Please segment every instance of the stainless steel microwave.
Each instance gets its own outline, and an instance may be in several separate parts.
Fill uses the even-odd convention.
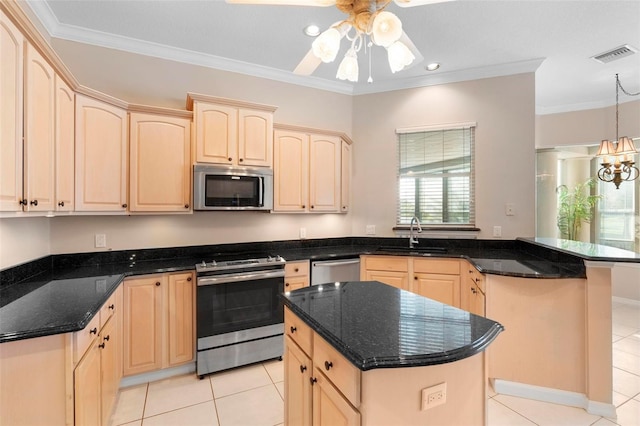
[[[237,168],[222,166],[196,164],[193,169],[194,177],[193,181],[194,195],[194,210],[271,210],[273,206],[273,170],[265,168]]]

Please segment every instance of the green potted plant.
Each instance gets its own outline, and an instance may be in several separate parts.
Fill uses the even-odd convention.
[[[604,197],[601,195],[591,195],[591,188],[595,186],[595,180],[591,178],[583,182],[578,184],[570,191],[566,185],[561,185],[556,188],[558,196],[558,206],[557,225],[560,231],[561,238],[571,240],[577,240],[580,229],[583,222],[588,223],[592,220],[595,205],[599,199]]]

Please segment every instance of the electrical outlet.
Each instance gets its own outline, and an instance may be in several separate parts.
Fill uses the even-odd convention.
[[[446,382],[427,388],[422,389],[421,393],[422,401],[421,410],[425,410],[430,409],[436,406],[446,403]]]
[[[374,225],[366,225],[366,235],[375,235],[376,233],[376,226]]]
[[[300,228],[299,231],[299,238],[301,239],[305,239],[306,237],[306,228]]]
[[[95,247],[98,248],[106,248],[106,235],[104,234],[95,234]]]
[[[502,235],[501,230],[501,226],[494,226],[493,229],[493,236],[496,237],[501,237]]]
[[[515,205],[512,203],[507,203],[505,206],[505,212],[507,216],[514,216],[515,214]]]

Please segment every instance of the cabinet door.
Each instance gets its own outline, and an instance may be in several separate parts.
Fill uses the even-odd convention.
[[[340,192],[341,202],[341,212],[345,213],[349,211],[350,199],[350,193],[351,161],[351,145],[344,141],[341,141],[341,188]]]
[[[119,363],[117,358],[120,353],[120,337],[117,328],[118,321],[113,315],[103,328],[98,339],[100,341],[102,382],[101,383],[101,411],[102,425],[109,425],[109,420],[116,401],[120,377],[118,370]]]
[[[460,277],[452,275],[438,274],[415,273],[412,285],[412,291],[417,294],[453,306],[460,307]]]
[[[313,426],[333,426],[337,425],[352,426],[360,426],[360,415],[334,387],[319,369],[315,368],[313,373],[316,380],[313,386]]]
[[[54,210],[54,178],[55,118],[55,75],[53,69],[36,49],[27,42],[25,68],[24,124],[24,195],[27,202],[26,211],[49,211]]]
[[[142,278],[127,280],[124,284],[124,323],[123,332],[124,336],[123,343],[124,350],[123,357],[123,371],[125,376],[137,374],[162,368],[162,328],[163,286],[167,286],[165,277],[159,276],[151,276]]]
[[[284,291],[291,291],[309,286],[309,281],[308,277],[285,277],[285,282]]]
[[[238,112],[238,121],[239,125],[238,136],[238,165],[272,167],[273,139],[273,114],[269,112],[240,109]]]
[[[194,115],[196,138],[196,161],[205,163],[234,164],[237,160],[237,142],[238,138],[237,133],[238,113],[236,108],[219,105],[195,102]]]
[[[101,340],[100,338],[96,338],[91,344],[84,356],[74,370],[74,396],[75,426],[85,425],[90,426],[101,425],[101,350],[98,346]]]
[[[55,82],[55,191],[56,211],[74,211],[75,147],[75,94],[64,82],[60,77],[56,75]]]
[[[366,270],[363,279],[367,281],[378,281],[392,286],[400,289],[409,290],[409,286],[408,273],[406,272],[383,271],[371,270]]]
[[[312,365],[311,361],[297,345],[287,335],[284,356],[284,379],[285,407],[285,425],[290,426],[310,426],[312,423],[312,391],[310,379],[311,379]]]
[[[126,198],[127,192],[127,159],[128,155],[127,144],[127,116],[126,111],[108,104],[83,96],[77,95],[76,103],[76,211],[125,211],[127,206]]]
[[[306,210],[308,203],[308,190],[309,184],[308,175],[309,153],[309,136],[305,133],[278,130],[274,132],[275,137],[274,146],[274,211],[287,212],[302,212]]]
[[[168,285],[169,291],[168,300],[168,337],[169,361],[169,367],[191,361],[194,356],[195,340],[194,322],[195,287],[192,273],[170,274]]]
[[[340,176],[341,164],[340,160],[341,144],[340,138],[320,135],[311,135],[310,139],[309,158],[309,208],[311,212],[332,212],[339,211],[340,197]]]
[[[23,192],[23,145],[22,141],[23,121],[23,72],[24,62],[23,53],[24,38],[20,32],[2,11],[0,11],[0,149],[0,211],[22,211],[21,203]]]
[[[150,114],[130,113],[130,211],[170,212],[182,212],[189,211],[191,191],[190,130],[190,120],[172,117],[166,117]]]

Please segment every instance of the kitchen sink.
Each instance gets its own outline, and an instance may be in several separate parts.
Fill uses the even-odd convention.
[[[377,249],[376,252],[396,253],[400,253],[410,255],[433,254],[445,254],[449,251],[445,248],[439,247],[412,247],[414,248],[395,246],[382,246]]]

